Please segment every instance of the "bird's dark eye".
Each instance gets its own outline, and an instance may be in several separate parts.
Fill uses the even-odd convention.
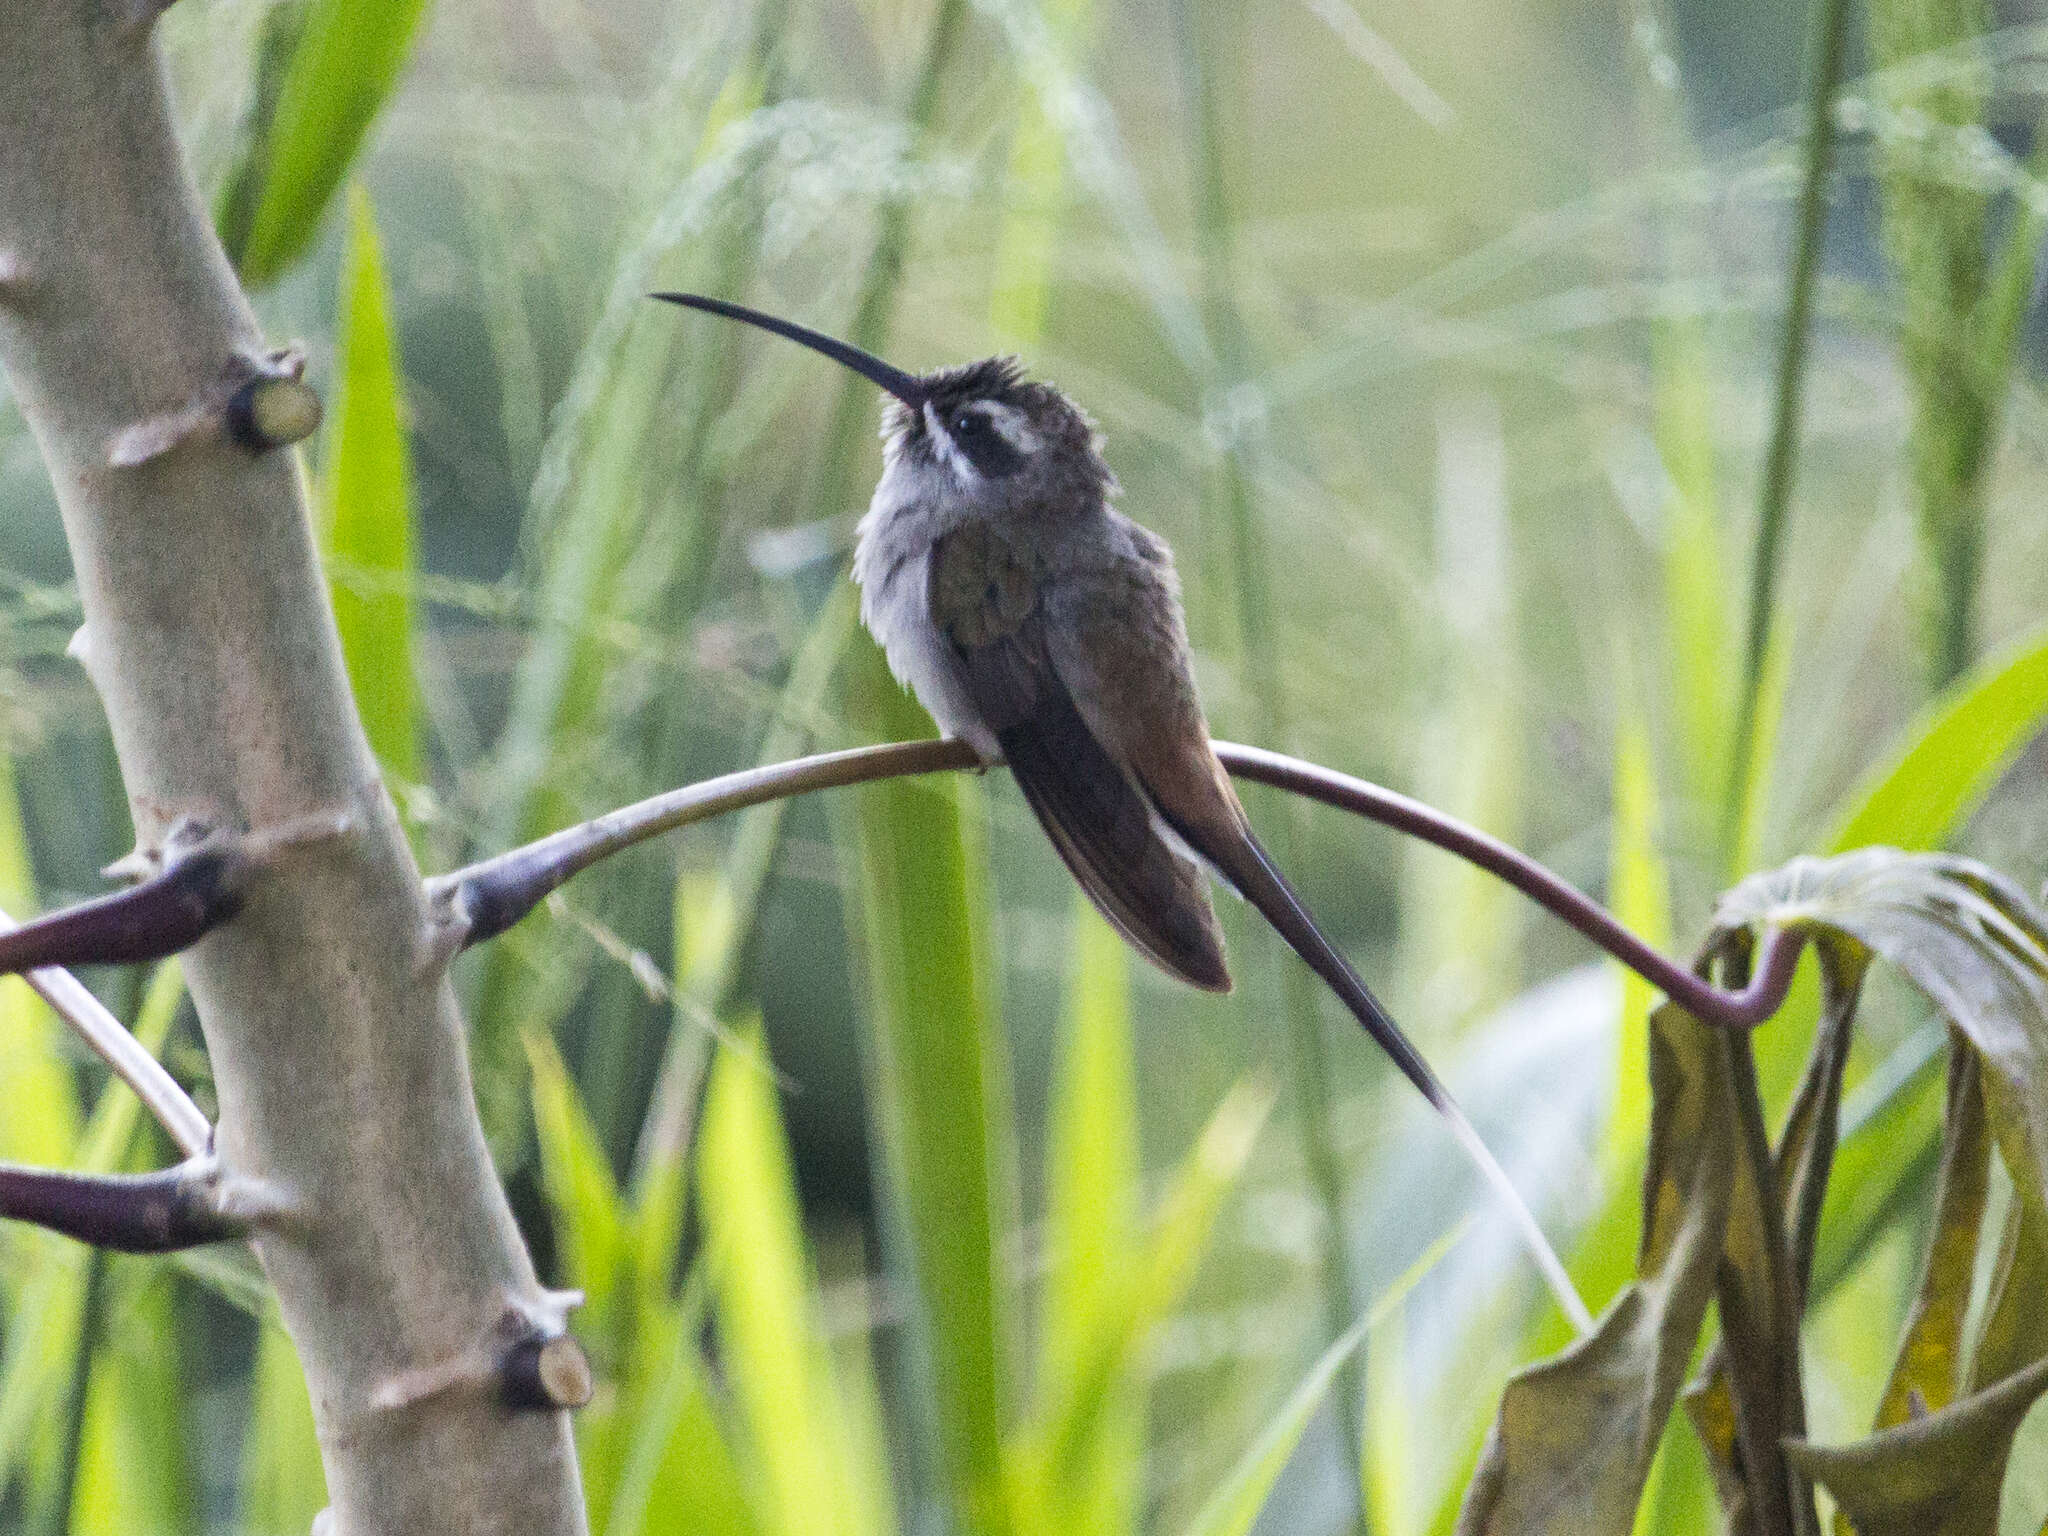
[[[955,414],[951,424],[952,431],[958,437],[972,436],[983,430],[987,424],[985,417],[977,413],[964,410]]]

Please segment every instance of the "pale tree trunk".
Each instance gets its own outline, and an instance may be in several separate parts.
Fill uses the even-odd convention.
[[[349,693],[291,454],[244,444],[225,425],[236,385],[265,372],[264,344],[180,160],[150,34],[153,8],[123,0],[0,0],[0,361],[50,467],[86,613],[82,655],[105,703],[141,846],[152,847],[180,816],[255,833],[335,812],[352,813],[353,831],[284,849],[252,880],[241,912],[190,950],[184,963],[219,1085],[221,1162],[283,1197],[292,1214],[254,1239],[309,1378],[338,1536],[582,1532],[585,1522],[566,1413],[508,1405],[505,1359],[560,1328],[561,1301],[540,1289],[495,1177],[473,1105],[460,1016],[444,976],[447,945],[431,943],[418,873],[383,792]]]

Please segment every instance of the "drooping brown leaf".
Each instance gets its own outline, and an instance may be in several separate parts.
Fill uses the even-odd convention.
[[[2038,1360],[2048,1349],[2048,1309],[2034,1304],[2048,1282],[2048,920],[2010,882],[1968,859],[1869,848],[1828,860],[1804,859],[1746,883],[1724,899],[1705,952],[1739,980],[1756,933],[1769,926],[1806,930],[1820,954],[1826,1012],[1777,1152],[1770,1150],[1747,1039],[1712,1035],[1667,1006],[1654,1020],[1652,1143],[1639,1278],[1606,1313],[1595,1336],[1511,1381],[1460,1518],[1459,1532],[1627,1532],[1708,1292],[1717,1296],[1724,1332],[1686,1404],[1709,1457],[1730,1530],[1738,1536],[1802,1536],[1818,1528],[1810,1480],[1824,1482],[1864,1536],[1990,1532],[2013,1429],[2041,1387]],[[1819,1448],[1805,1443],[1798,1332],[1834,1150],[1843,1070],[1863,973],[1873,954],[1892,962],[1954,1022],[1965,1081],[1951,1087],[1950,1142],[1938,1221],[1943,1231],[1885,1411],[1911,1418],[1851,1447]],[[1994,1144],[2012,1171],[2017,1192],[1975,1359],[1966,1372],[1954,1358],[1981,1207],[1981,1171]],[[1937,1378],[1936,1412],[1917,1419]]]
[[[1852,941],[1825,932],[1815,937],[1823,983],[1823,1017],[1775,1155],[1765,1154],[1761,1111],[1746,1037],[1725,1041],[1745,1132],[1718,1292],[1723,1330],[1685,1396],[1685,1408],[1705,1451],[1729,1531],[1804,1532],[1817,1526],[1810,1493],[1776,1449],[1785,1436],[1803,1433],[1804,1401],[1797,1365],[1797,1343],[1821,1207],[1834,1154],[1843,1072],[1868,952]]]
[[[1917,1411],[1938,1411],[1952,1402],[1963,1380],[1964,1327],[1988,1185],[1990,1141],[1981,1098],[1979,1058],[1958,1035],[1952,1044],[1934,1229],[1899,1353],[1874,1420],[1879,1431],[1903,1424]]]
[[[2048,1316],[2038,1304],[2048,1272],[2048,921],[2018,887],[1970,859],[1874,849],[1825,860],[1803,860],[1749,882],[1723,900],[1720,933],[1747,922],[1812,924],[1822,934],[1824,960],[1843,935],[1890,961],[1949,1018],[1958,1038],[1949,1095],[1935,1237],[1899,1360],[1879,1411],[1879,1433],[1851,1447],[1816,1448],[1791,1435],[1785,1453],[1790,1466],[1827,1482],[1843,1515],[1837,1528],[1866,1536],[1895,1532],[1992,1532],[2011,1433],[2042,1385],[2029,1383],[2048,1346]],[[1991,1143],[2014,1175],[2015,1193],[1975,1358],[1964,1365],[1961,1342],[1983,1212],[1985,1170]]]
[[[1726,1223],[1735,1162],[1735,1119],[1723,1039],[1668,1003],[1652,1017],[1650,1047],[1652,1114],[1637,1279],[1605,1310],[1593,1335],[1511,1380],[1460,1514],[1458,1536],[1625,1536],[1710,1298]]]
[[[1966,1377],[1972,1389],[1984,1389],[2016,1375],[2048,1355],[2048,1308],[2041,1303],[2048,1292],[2048,1221],[2034,1201],[2017,1194],[2009,1207],[1998,1258],[1992,1272],[1983,1326]]]
[[[1998,1147],[2018,1185],[2046,1210],[2048,1185],[2048,919],[2015,884],[1978,862],[1954,855],[1906,855],[1887,849],[1864,849],[1830,859],[1798,859],[1777,871],[1748,880],[1724,897],[1716,921],[1722,931],[1755,923],[1803,923],[1847,933],[1899,970],[1974,1044],[1983,1057],[1985,1097]]]
[[[2040,1361],[1990,1388],[1846,1446],[1820,1447],[1797,1441],[1787,1444],[1785,1453],[1803,1473],[1831,1493],[1859,1536],[1996,1536],[2001,1486],[2014,1434],[2034,1401],[2048,1388],[2048,1361]]]

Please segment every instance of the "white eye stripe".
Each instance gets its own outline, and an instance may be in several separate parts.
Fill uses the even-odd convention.
[[[931,439],[939,458],[963,484],[978,483],[982,478],[978,470],[955,443],[943,424],[933,404],[927,401],[922,408]]]
[[[1029,423],[1024,412],[1006,403],[994,401],[976,402],[973,409],[984,415],[1009,446],[1020,454],[1029,455],[1037,451],[1041,445],[1039,436]]]

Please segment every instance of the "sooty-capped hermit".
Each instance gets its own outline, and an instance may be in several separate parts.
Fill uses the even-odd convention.
[[[883,474],[859,528],[852,575],[862,588],[862,618],[892,665],[946,734],[967,741],[987,763],[1005,762],[1056,850],[1096,907],[1136,949],[1168,973],[1203,990],[1228,991],[1230,981],[1207,881],[1212,868],[1250,902],[1329,986],[1426,1099],[1437,1108],[1509,1210],[1568,1314],[1584,1321],[1584,1309],[1533,1219],[1431,1068],[1316,924],[1258,841],[1213,749],[1197,692],[1172,556],[1165,543],[1111,506],[1116,486],[1087,417],[1055,387],[1027,378],[1015,359],[993,358],[919,376],[832,337],[731,302],[678,293],[657,297],[763,328],[829,356],[886,390]]]

